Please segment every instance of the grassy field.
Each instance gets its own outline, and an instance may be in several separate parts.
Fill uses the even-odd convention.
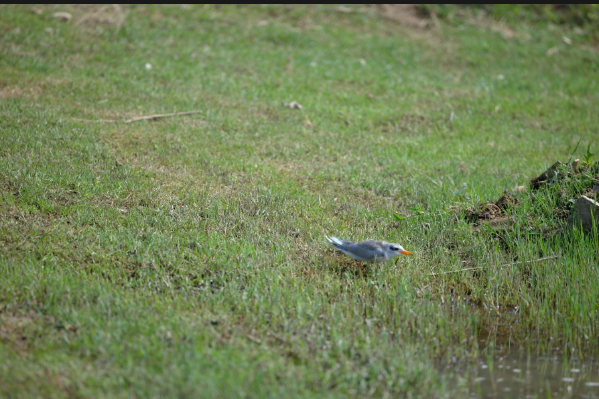
[[[373,7],[57,6],[0,6],[0,359],[0,397],[238,397],[249,398],[312,397],[465,397],[470,394],[468,365],[514,345],[530,353],[554,353],[566,359],[599,357],[599,238],[560,228],[563,220],[554,212],[555,190],[515,192],[520,205],[508,210],[515,221],[511,229],[473,228],[466,212],[526,183],[556,161],[583,157],[587,149],[599,149],[599,53],[582,34],[554,25],[504,24],[481,16],[437,22],[424,29],[397,23]],[[374,238],[399,243],[416,255],[356,272],[356,264],[323,243],[325,234],[351,240]],[[197,110],[201,113],[149,121],[123,123],[138,116]],[[496,266],[557,255],[545,262]],[[483,270],[430,275],[475,266]],[[73,16],[66,22],[52,15],[61,10]],[[282,106],[292,101],[302,104],[301,111]]]

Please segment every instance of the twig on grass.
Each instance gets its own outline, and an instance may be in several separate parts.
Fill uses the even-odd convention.
[[[186,115],[200,113],[203,111],[197,110],[196,111],[178,112],[174,113],[160,114],[151,115],[136,117],[124,121],[124,123],[129,123],[146,120],[154,120],[156,119],[170,117]]]
[[[193,111],[181,112],[162,114],[158,114],[135,117],[122,122],[127,123],[127,124],[139,121],[148,120],[153,120],[162,118],[171,117],[200,113],[203,111],[197,110]],[[116,123],[121,121],[112,119],[99,119],[93,120],[87,119],[73,118],[71,119],[75,121],[88,122],[111,123]]]
[[[557,258],[560,256],[558,255],[553,255],[555,256],[550,256],[529,261],[517,262],[515,262],[498,266],[497,267],[497,268],[513,266],[519,264],[525,264],[539,262],[551,259]],[[472,268],[467,268],[458,270],[450,271],[435,273],[431,273],[428,275],[432,276],[461,272],[465,271],[478,270],[484,269],[484,267],[474,267]]]

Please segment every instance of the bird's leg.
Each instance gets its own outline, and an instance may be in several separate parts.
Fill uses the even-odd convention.
[[[359,273],[361,278],[363,278],[362,267],[362,263],[360,260],[359,265]]]

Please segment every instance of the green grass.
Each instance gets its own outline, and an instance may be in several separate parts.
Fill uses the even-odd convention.
[[[42,6],[39,14],[24,6],[0,7],[0,349],[0,397],[457,397],[468,395],[468,375],[452,365],[467,365],[507,341],[492,334],[487,346],[480,346],[479,335],[497,327],[495,315],[472,306],[519,306],[519,315],[507,339],[538,353],[553,352],[558,345],[564,358],[598,356],[598,236],[569,232],[553,236],[538,233],[560,224],[544,210],[556,196],[523,194],[513,216],[528,233],[513,229],[499,239],[494,231],[473,232],[462,211],[499,198],[502,192],[524,184],[558,159],[566,162],[579,140],[582,144],[573,157],[583,158],[587,144],[598,148],[599,56],[587,42],[563,43],[566,28],[515,25],[509,38],[477,19],[426,31],[413,31],[381,18],[374,8],[356,8],[349,14],[332,7],[223,7],[135,6],[118,9]],[[326,233],[353,240],[377,238],[400,243],[417,256],[370,268],[360,277],[353,263],[323,244]],[[118,122],[135,116],[201,109],[201,114],[127,124]],[[493,266],[558,254],[556,260],[501,269]],[[485,270],[430,276],[434,272],[457,270],[467,265]],[[57,21],[51,14],[67,9],[74,16],[70,22]],[[282,102],[302,103],[302,111],[282,107]]]

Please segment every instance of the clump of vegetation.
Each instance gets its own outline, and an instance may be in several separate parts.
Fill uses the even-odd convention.
[[[470,17],[483,15],[489,18],[510,23],[546,24],[551,23],[576,28],[576,32],[579,36],[586,37],[593,41],[599,40],[599,5],[595,4],[493,4],[471,5],[427,4],[420,7],[422,13],[426,15],[434,15],[439,18],[458,21]]]
[[[592,199],[597,198],[597,189],[599,185],[599,162],[593,162],[594,153],[592,153],[589,145],[583,159],[570,160],[566,163],[556,162],[538,177],[531,179],[529,189],[515,198],[510,192],[506,192],[498,201],[489,203],[485,202],[480,204],[474,209],[466,209],[465,219],[477,226],[483,224],[496,229],[504,229],[515,224],[527,224],[527,230],[534,230],[534,226],[544,226],[543,234],[561,229],[571,212],[574,203],[582,194]],[[519,219],[509,215],[517,213],[518,205],[522,205],[526,210]]]
[[[497,18],[503,18],[511,20],[518,19],[524,21],[549,22],[559,24],[563,24],[574,25],[584,27],[591,27],[599,21],[599,5],[595,4],[495,4],[481,6],[491,15]]]
[[[593,199],[597,197],[597,192],[594,188],[599,184],[599,163],[592,163],[589,158],[585,160],[581,162],[557,163],[551,171],[551,175],[545,181],[535,181],[535,183],[531,183],[531,190],[530,195],[533,200],[540,200],[541,197],[551,197],[556,215],[569,215],[573,204],[582,194]]]

